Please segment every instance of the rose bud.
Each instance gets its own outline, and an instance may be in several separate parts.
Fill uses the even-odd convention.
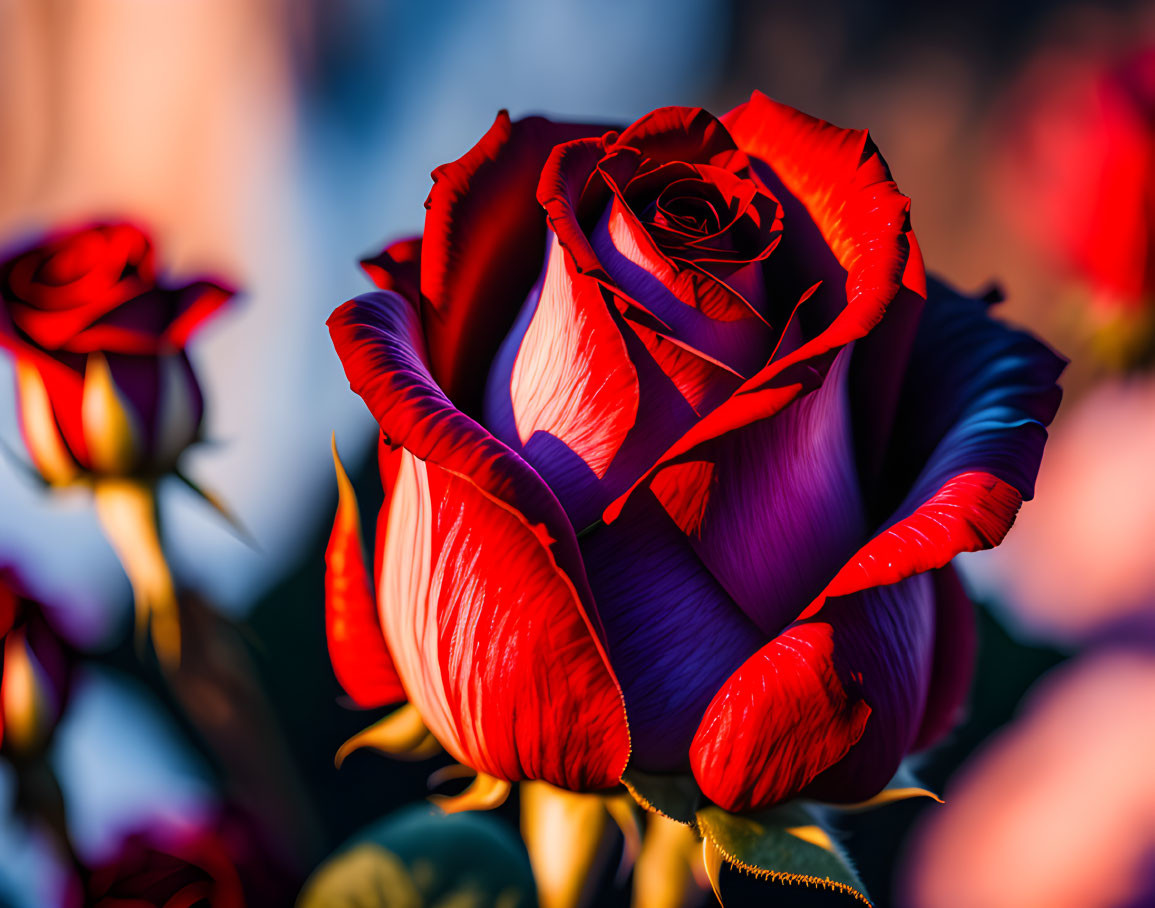
[[[81,482],[92,485],[100,519],[132,582],[137,604],[138,629],[150,625],[160,658],[171,665],[177,657],[179,634],[171,577],[156,532],[155,482],[176,469],[180,454],[199,437],[204,409],[202,394],[184,348],[192,333],[234,293],[213,280],[172,286],[158,279],[151,242],[141,228],[125,223],[104,223],[52,233],[0,262],[0,342],[15,358],[20,426],[33,464],[47,483],[57,486]]]
[[[20,423],[26,446],[40,474],[51,484],[66,484],[84,476],[124,476],[161,475],[171,470],[182,451],[197,438],[203,413],[203,398],[184,349],[190,334],[233,293],[209,280],[171,288],[158,282],[152,247],[146,235],[134,225],[114,223],[60,231],[0,263],[0,342],[13,353],[16,363]]]
[[[43,753],[63,712],[71,685],[71,662],[68,649],[45,618],[44,607],[23,592],[23,587],[10,569],[0,569],[0,753],[12,759],[25,760]]]
[[[954,555],[999,543],[1031,488],[1058,396],[1062,360],[1037,341],[992,319],[988,304],[926,279],[903,197],[867,132],[836,128],[757,94],[719,119],[702,109],[660,108],[623,129],[500,116],[474,149],[435,171],[423,236],[374,259],[383,288],[340,305],[327,323],[349,379],[380,424],[380,469],[385,490],[372,569],[362,551],[356,503],[345,478],[328,553],[327,604],[330,653],[338,680],[361,707],[409,701],[364,740],[389,748],[421,745],[423,731],[479,775],[466,804],[492,803],[510,782],[536,778],[575,792],[608,789],[629,773],[690,774],[704,796],[726,811],[756,811],[799,797],[844,804],[869,800],[888,784],[905,756],[936,741],[955,721],[968,685],[973,644],[972,609],[950,565]]]

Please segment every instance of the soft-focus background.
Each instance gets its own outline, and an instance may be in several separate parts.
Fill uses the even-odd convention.
[[[275,755],[264,778],[256,757],[248,798],[266,801],[285,880],[293,882],[364,824],[424,794],[430,767],[357,754],[337,773],[331,755],[366,719],[343,706],[324,651],[320,560],[335,501],[328,437],[334,430],[366,504],[381,496],[369,454],[375,426],[345,380],[322,323],[336,304],[369,287],[355,260],[401,234],[420,231],[430,169],[461,154],[487,129],[497,110],[628,121],[656,106],[685,103],[723,112],[756,89],[840,125],[868,127],[907,196],[928,268],[972,292],[1000,285],[1004,317],[1027,325],[1073,359],[1037,491],[1002,550],[961,560],[979,607],[981,661],[968,721],[922,768],[947,804],[905,803],[844,822],[844,840],[880,906],[1155,905],[1155,790],[1148,762],[1155,743],[1155,375],[1151,375],[1152,235],[1155,219],[1155,7],[1132,3],[975,2],[950,6],[909,2],[684,0],[0,0],[0,246],[57,221],[126,215],[153,227],[162,259],[178,273],[220,272],[245,290],[240,305],[212,323],[191,349],[209,401],[209,443],[191,453],[188,471],[227,500],[259,545],[248,547],[180,486],[164,490],[165,527],[179,579],[240,621],[242,645],[272,700],[258,735]],[[157,822],[192,823],[230,800],[218,759],[136,662],[128,637],[130,590],[84,496],[45,496],[8,460],[0,464],[0,560],[17,564],[96,660],[86,671],[53,752],[78,848],[96,853],[123,831]],[[9,816],[14,786],[0,765],[0,904],[51,905],[59,885],[48,850]],[[9,369],[0,369],[0,441],[19,451]],[[729,904],[763,904],[767,890],[734,874],[725,876]],[[626,904],[609,868],[603,902]],[[835,903],[832,896],[793,893],[799,904]]]

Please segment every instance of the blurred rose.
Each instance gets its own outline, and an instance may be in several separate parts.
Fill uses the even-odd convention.
[[[68,648],[57,635],[44,616],[42,605],[26,595],[20,582],[11,569],[0,569],[0,753],[11,758],[26,759],[43,753],[62,714],[71,685],[71,661]]]
[[[760,808],[801,794],[838,803],[866,800],[886,785],[907,753],[933,741],[952,725],[970,674],[971,609],[948,564],[957,553],[998,544],[1031,486],[1058,395],[1059,358],[1036,341],[991,319],[986,305],[926,279],[902,197],[869,135],[821,122],[757,94],[719,120],[702,109],[661,108],[624,129],[501,116],[474,149],[435,171],[423,238],[393,245],[369,267],[382,289],[340,306],[328,323],[347,374],[380,423],[385,505],[378,520],[375,597],[347,481],[329,551],[330,648],[339,679],[362,706],[408,698],[433,735],[459,760],[498,780],[540,779],[577,791],[614,786],[625,769],[693,773],[708,798],[731,810]]]
[[[240,877],[225,844],[216,834],[204,829],[157,829],[126,836],[115,854],[89,871],[84,904],[93,908],[120,908],[124,906],[186,906],[203,905],[207,908],[244,908],[246,903]]]
[[[1139,622],[1155,627],[1155,564],[1151,542],[1155,537],[1155,487],[1150,478],[1155,456],[1155,378],[1136,376],[1101,384],[1084,396],[1056,427],[1038,477],[1038,499],[1022,516],[1002,547],[978,559],[974,578],[993,592],[1031,632],[1063,643],[1078,643]]]
[[[927,822],[913,833],[915,843],[906,863],[907,901],[918,908],[1087,908],[1155,905],[1155,780],[1149,764],[1155,748],[1155,656],[1149,651],[1107,650],[1060,669],[1040,683],[1025,714],[978,754],[946,791],[946,805],[927,812]]]
[[[123,223],[106,223],[54,232],[0,262],[0,343],[15,356],[21,429],[32,460],[48,483],[65,484],[87,474],[120,476],[161,474],[171,469],[182,451],[198,437],[203,413],[203,400],[184,347],[193,331],[231,296],[231,291],[209,280],[171,288],[157,279],[151,241],[138,227]]]
[[[998,169],[998,191],[1012,220],[1062,268],[1071,270],[1090,285],[1098,302],[1130,309],[1151,305],[1155,296],[1155,116],[1155,47],[1146,47],[1124,55],[1101,52],[1050,51],[1032,63],[1013,92],[998,133],[1003,144]]]

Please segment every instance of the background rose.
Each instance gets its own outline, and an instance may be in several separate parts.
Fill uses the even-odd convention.
[[[1089,286],[1099,306],[1134,313],[1150,306],[1155,292],[1155,270],[1151,266],[1155,232],[1155,44],[1125,52],[1092,48],[1048,50],[1031,63],[1012,92],[999,129],[1000,149],[993,168],[998,195],[1011,219],[1057,268],[1073,274]]]
[[[9,758],[19,760],[42,755],[64,710],[72,684],[72,653],[46,618],[44,606],[27,595],[21,582],[11,568],[0,568],[0,753]]]
[[[127,836],[115,854],[88,873],[84,904],[98,906],[137,905],[186,905],[202,904],[218,908],[241,908],[246,904],[240,876],[226,845],[211,830],[193,829],[183,830],[152,830]]]
[[[1000,542],[1031,486],[1058,395],[1060,360],[1037,342],[988,318],[987,305],[925,280],[903,198],[866,133],[835,128],[756,94],[720,121],[703,111],[667,107],[622,130],[504,116],[466,156],[435,171],[424,235],[371,260],[384,292],[365,294],[337,309],[329,324],[350,381],[379,421],[386,502],[378,521],[375,598],[360,551],[356,511],[347,482],[329,548],[329,645],[339,679],[362,706],[409,699],[431,732],[457,759],[496,779],[538,778],[577,790],[612,786],[626,769],[692,772],[707,797],[730,810],[760,808],[800,794],[837,803],[868,799],[886,784],[907,752],[932,742],[950,726],[966,689],[973,638],[969,604],[948,564],[955,554]]]
[[[16,358],[21,427],[31,457],[49,482],[66,483],[82,472],[119,475],[166,472],[198,434],[204,403],[184,348],[192,332],[232,295],[232,291],[210,280],[171,288],[157,279],[151,242],[139,228],[122,222],[67,229],[44,237],[34,245],[5,258],[0,268],[0,341]]]

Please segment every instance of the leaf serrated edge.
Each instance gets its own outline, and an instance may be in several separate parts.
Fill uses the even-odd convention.
[[[700,831],[699,824],[694,820],[688,820],[673,816],[658,808],[651,802],[633,785],[622,775],[620,781],[637,803],[645,810],[682,825],[690,827]]]
[[[861,892],[851,885],[829,879],[800,874],[795,874],[779,871],[771,871],[748,864],[735,857],[720,846],[716,839],[712,838],[698,824],[704,840],[724,858],[726,862],[747,874],[757,878],[793,885],[800,885],[808,887],[812,884],[820,888],[827,889],[849,895],[866,905],[873,907],[873,903]]]

